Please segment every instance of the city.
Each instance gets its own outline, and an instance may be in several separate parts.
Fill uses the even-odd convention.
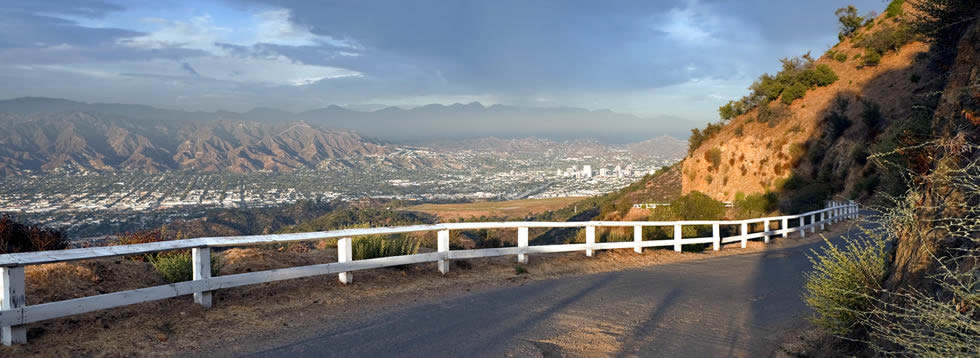
[[[565,152],[527,153],[508,155],[486,151],[431,152],[414,148],[392,155],[435,156],[453,165],[421,170],[387,165],[338,169],[303,169],[285,172],[255,172],[246,174],[225,172],[166,171],[156,174],[133,171],[104,172],[74,168],[61,168],[53,173],[6,177],[0,184],[0,213],[8,213],[38,223],[63,229],[72,237],[107,235],[119,230],[128,231],[156,227],[177,219],[192,219],[207,216],[209,210],[262,208],[286,205],[302,200],[321,201],[348,201],[366,198],[428,202],[448,202],[596,196],[617,190],[658,169],[675,163],[677,159],[651,155],[638,155],[622,149],[613,149],[589,155],[577,155]]]

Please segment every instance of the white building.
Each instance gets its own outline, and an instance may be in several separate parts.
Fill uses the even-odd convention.
[[[592,170],[591,165],[583,165],[582,169],[583,175],[584,177],[588,178],[592,177]]]
[[[608,175],[608,170],[605,168],[600,168],[599,171],[599,175],[600,177],[604,177]]]

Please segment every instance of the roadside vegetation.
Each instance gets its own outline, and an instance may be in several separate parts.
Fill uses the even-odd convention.
[[[0,219],[0,254],[40,251],[57,250],[67,248],[68,242],[63,233],[60,231],[36,225],[31,225],[20,223],[16,221],[8,215],[3,215]]]
[[[909,174],[910,188],[904,195],[890,198],[890,204],[879,207],[881,214],[870,219],[873,229],[848,239],[839,247],[828,242],[827,247],[811,256],[815,269],[805,276],[805,301],[815,312],[812,321],[825,332],[847,342],[858,342],[847,351],[836,351],[842,354],[873,355],[908,355],[922,357],[980,356],[980,225],[980,160],[974,158],[960,164],[964,154],[977,152],[980,146],[968,144],[960,137],[926,143],[918,148],[928,148],[946,161],[931,173],[921,174],[887,160],[889,152],[872,156],[883,166],[903,174]],[[900,261],[906,258],[902,246],[925,251],[926,272],[904,271]],[[906,281],[901,286],[893,283],[897,276]],[[929,204],[938,193],[945,199]]]
[[[353,239],[352,250],[353,259],[358,260],[394,256],[410,255],[418,253],[420,246],[420,240],[409,237],[402,237],[402,235],[387,236],[379,235],[371,235],[373,236],[358,237]]]
[[[190,250],[173,250],[160,252],[129,256],[125,259],[147,262],[167,281],[172,283],[193,280],[193,273],[192,256]],[[169,232],[165,225],[158,229],[124,234],[119,237],[119,245],[140,244],[182,239],[186,238],[183,233],[179,231],[175,233]],[[222,266],[221,260],[217,256],[211,255],[211,276],[217,276]]]
[[[918,77],[911,81],[928,83],[909,117],[897,119],[882,129],[883,117],[875,103],[863,103],[861,119],[855,123],[871,130],[863,140],[869,143],[855,146],[850,156],[863,166],[864,179],[856,184],[851,195],[861,195],[878,213],[869,218],[868,230],[838,246],[831,245],[812,255],[814,270],[806,276],[806,301],[814,310],[813,322],[829,337],[811,347],[816,356],[980,357],[980,181],[980,151],[976,115],[980,105],[968,74],[977,72],[976,37],[979,32],[977,21],[980,14],[975,1],[911,0],[905,6],[915,9],[905,13],[902,1],[892,1],[885,13],[889,23],[875,25],[876,33],[858,32],[854,41],[867,49],[864,57],[896,49],[911,37],[930,41],[930,80]]]

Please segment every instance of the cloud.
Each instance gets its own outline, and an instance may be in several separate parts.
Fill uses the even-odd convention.
[[[181,65],[182,69],[190,74],[195,77],[201,77],[201,76],[189,63],[185,62],[184,61]]]
[[[777,3],[761,0],[689,0],[592,2],[503,0],[490,2],[473,0],[355,1],[273,0],[177,1],[164,6],[140,1],[123,5],[95,0],[13,0],[0,4],[0,74],[7,85],[2,93],[45,91],[78,99],[116,98],[120,101],[212,108],[245,109],[255,105],[303,109],[335,103],[379,103],[415,105],[428,101],[450,103],[454,101],[601,108],[644,114],[670,113],[706,120],[716,118],[714,109],[727,98],[737,98],[758,74],[778,69],[777,59],[811,50],[819,53],[836,39],[834,9],[849,3],[842,0]],[[100,78],[99,86],[75,86],[57,78]],[[879,0],[854,0],[862,11],[883,6]]]

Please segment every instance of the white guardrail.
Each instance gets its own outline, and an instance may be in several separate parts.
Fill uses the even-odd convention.
[[[594,250],[632,248],[639,253],[645,247],[672,246],[675,251],[681,251],[682,245],[713,243],[713,250],[719,250],[722,244],[741,241],[743,249],[748,240],[761,238],[768,243],[772,234],[785,236],[798,231],[803,238],[808,228],[814,233],[818,228],[858,215],[858,204],[843,202],[830,202],[827,208],[796,215],[729,221],[679,221],[669,222],[647,221],[529,222],[446,223],[442,224],[355,229],[289,234],[198,238],[140,244],[7,254],[0,255],[0,334],[4,345],[26,343],[26,324],[45,320],[184,295],[193,295],[196,303],[208,308],[212,305],[211,292],[219,289],[328,274],[339,274],[340,282],[351,283],[353,271],[438,261],[438,270],[445,275],[449,269],[449,260],[514,255],[520,263],[526,263],[528,254],[585,251],[586,256],[592,256]],[[158,286],[26,306],[24,266],[141,254],[181,249],[192,249],[193,280]],[[267,244],[319,239],[338,238],[338,262],[210,277],[210,248]],[[352,260],[352,237],[383,234],[393,234],[437,231],[437,252],[359,260]],[[449,250],[449,230],[471,230],[476,229],[517,229],[519,243],[514,247],[462,250]],[[586,243],[528,246],[528,228],[586,227]],[[628,227],[634,227],[634,241],[595,243],[595,227]],[[674,239],[645,241],[642,237],[643,227],[674,227]],[[682,238],[682,226],[712,225],[712,237]],[[739,235],[728,237],[720,237],[720,225],[740,225]],[[751,233],[748,224],[763,223],[764,231]],[[790,228],[790,220],[799,220],[799,226]],[[771,222],[780,222],[779,229],[772,230]]]

